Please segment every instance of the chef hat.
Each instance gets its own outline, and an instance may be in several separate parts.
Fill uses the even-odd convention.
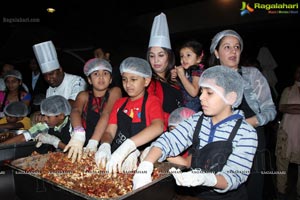
[[[243,49],[243,41],[241,37],[236,31],[228,29],[229,30],[224,30],[218,33],[213,37],[210,48],[210,53],[212,54],[216,48],[220,41],[220,40],[226,36],[231,36],[236,37],[239,41],[241,48],[241,53]]]
[[[55,47],[52,41],[47,41],[45,42],[39,43],[34,45],[33,48],[34,53],[36,57],[42,72],[43,73],[47,73],[49,72],[60,68],[60,64],[59,64]]]
[[[148,48],[149,47],[157,46],[162,47],[169,49],[171,49],[171,45],[170,42],[168,25],[166,17],[167,16],[163,13],[161,13],[161,14],[155,17],[152,26],[150,39]]]
[[[242,77],[237,71],[225,66],[220,65],[216,65],[205,70],[204,71],[201,75],[200,79],[199,80],[199,86],[202,87],[206,87],[211,89],[223,99],[226,104],[230,104],[227,98],[226,99],[227,95],[231,92],[235,92],[237,96],[237,98],[235,102],[231,105],[234,109],[235,108],[239,106],[242,100],[244,88],[243,90],[243,79]],[[224,91],[221,90],[222,87]]]

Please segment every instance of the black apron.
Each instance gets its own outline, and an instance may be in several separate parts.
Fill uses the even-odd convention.
[[[55,131],[54,128],[49,128],[48,133],[48,134],[53,135],[60,139],[62,143],[67,144],[68,144],[71,138],[71,135],[69,130],[70,128],[70,117],[68,121],[66,124],[61,130],[59,133],[59,131]],[[49,152],[47,151],[56,151],[56,149],[53,145],[47,144],[42,144],[42,146],[36,149],[37,152],[41,154],[45,154]]]
[[[200,132],[203,119],[204,115],[202,114],[199,119],[196,126],[193,136],[193,144],[191,152],[192,154],[192,159],[191,168],[195,169],[199,168],[203,171],[214,173],[221,171],[226,163],[229,156],[232,152],[232,142],[242,122],[242,118],[238,119],[227,141],[218,141],[210,143],[206,145],[201,149],[199,149],[200,141],[198,137]],[[184,193],[201,198],[201,199],[210,200],[222,199],[229,200],[244,200],[248,199],[247,196],[247,192],[243,183],[238,189],[224,193],[218,193],[209,187],[205,187],[201,186],[187,188],[183,189]]]
[[[92,103],[94,96],[93,94],[89,93],[89,97],[88,101],[86,117],[86,138],[84,146],[86,146],[89,140],[92,136],[94,132],[96,126],[103,111],[104,107],[104,105],[107,101],[109,96],[109,92],[107,90],[105,94],[103,97],[99,106],[99,113],[95,112],[92,108]]]
[[[130,138],[138,133],[145,128],[146,128],[146,123],[145,110],[146,102],[148,97],[148,93],[146,92],[145,91],[141,112],[141,121],[137,123],[132,123],[132,118],[125,113],[124,114],[123,110],[127,104],[129,97],[125,102],[120,108],[117,114],[118,121],[117,126],[118,124],[118,128],[116,134],[116,135],[112,143],[111,148],[112,153],[128,138]],[[142,150],[148,146],[149,146],[149,143],[148,143],[138,148],[140,150]]]

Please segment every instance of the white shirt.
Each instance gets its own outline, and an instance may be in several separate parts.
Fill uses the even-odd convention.
[[[64,73],[64,78],[62,83],[57,87],[52,87],[50,86],[47,90],[46,94],[46,98],[50,96],[56,95],[60,95],[66,98],[67,99],[75,100],[77,96],[80,91],[84,91],[87,87],[87,84],[83,78],[79,76],[66,73]]]

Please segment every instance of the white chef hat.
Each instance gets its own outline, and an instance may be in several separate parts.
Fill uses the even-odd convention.
[[[59,64],[55,47],[52,41],[47,41],[45,42],[39,43],[34,45],[33,48],[34,53],[41,69],[42,73],[46,73],[60,68],[60,64]]]
[[[163,13],[161,13],[161,14],[155,17],[153,22],[151,32],[150,39],[148,47],[159,46],[159,47],[163,47],[169,49],[171,49],[171,45],[170,42],[168,25],[166,17],[167,16]]]

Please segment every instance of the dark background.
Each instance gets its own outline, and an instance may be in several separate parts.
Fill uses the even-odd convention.
[[[269,14],[264,10],[256,10],[251,14],[240,16],[241,0],[153,0],[149,1],[135,0],[124,1],[119,0],[99,1],[74,1],[70,2],[64,1],[45,0],[34,2],[25,1],[19,2],[6,2],[7,5],[1,5],[0,12],[2,19],[1,25],[0,58],[1,64],[9,62],[13,64],[24,73],[28,72],[28,59],[33,56],[32,48],[34,44],[48,40],[52,40],[57,49],[60,59],[60,63],[66,72],[74,73],[83,76],[82,67],[85,61],[93,56],[93,50],[98,47],[102,47],[111,53],[112,64],[117,67],[122,60],[130,55],[145,58],[152,24],[154,17],[163,11],[167,16],[172,46],[176,54],[181,43],[188,39],[196,39],[204,45],[207,58],[211,39],[218,32],[224,29],[234,29],[241,35],[244,40],[243,58],[247,56],[256,57],[260,47],[267,46],[273,55],[278,65],[275,71],[278,78],[278,91],[280,92],[284,87],[292,82],[292,66],[299,62],[299,45],[300,25],[299,14]],[[289,0],[267,1],[261,0],[259,1],[246,1],[253,7],[254,2],[265,3],[293,3],[298,2]],[[48,6],[57,9],[54,13],[47,13]],[[7,19],[17,20],[22,18],[23,22],[8,22]],[[24,21],[28,19],[38,19],[38,22]]]

